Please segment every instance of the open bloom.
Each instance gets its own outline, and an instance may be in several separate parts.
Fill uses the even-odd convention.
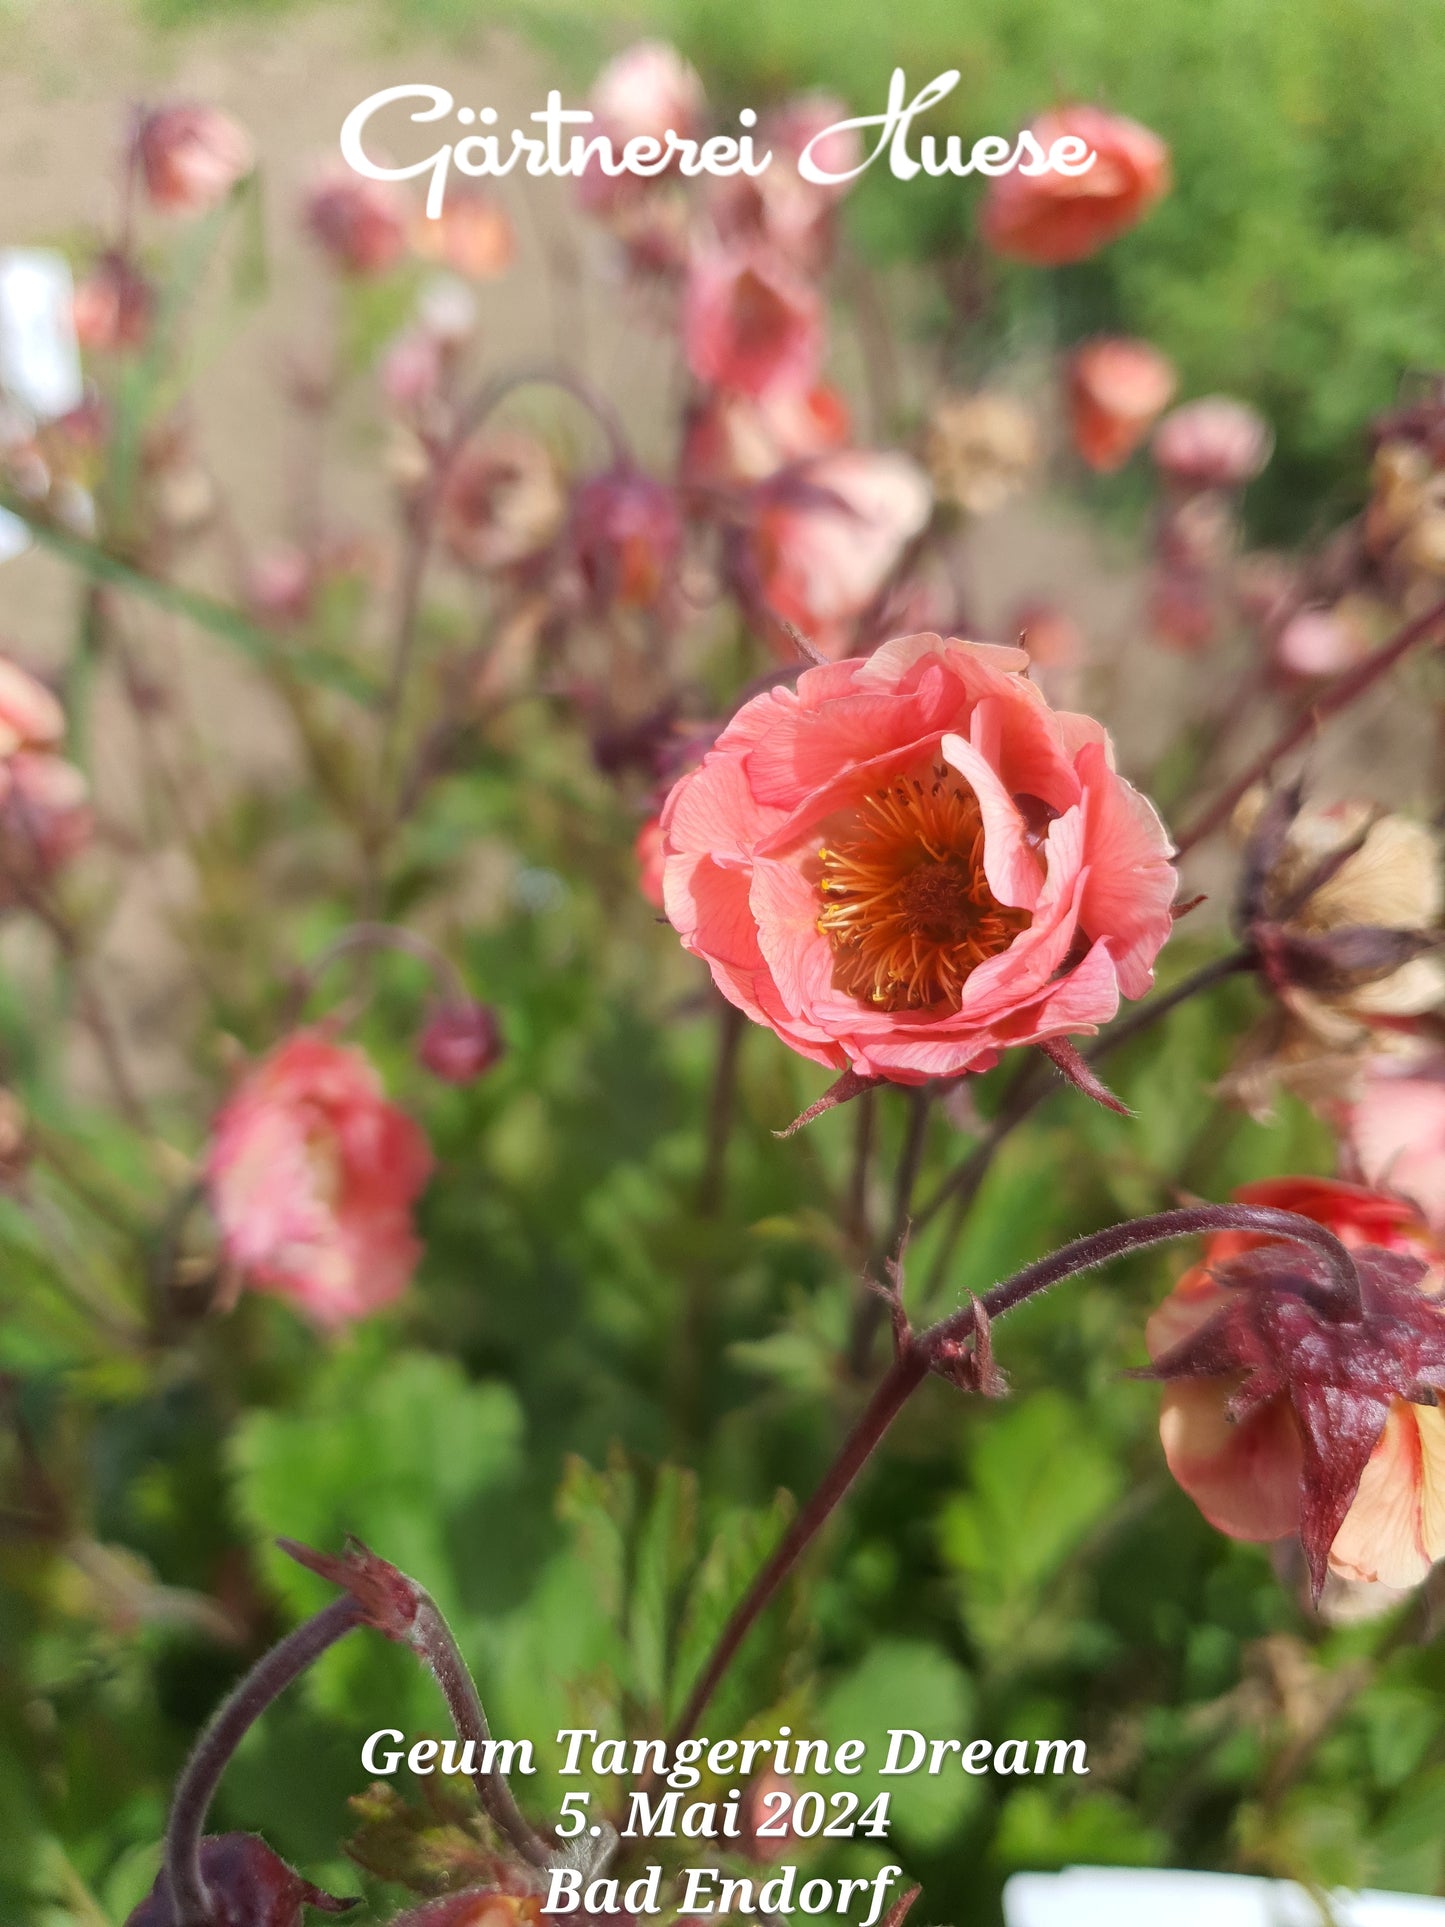
[[[681,462],[684,479],[695,484],[749,483],[764,480],[788,464],[844,446],[850,437],[850,419],[846,403],[836,390],[822,383],[806,389],[780,388],[755,399],[721,390],[712,390],[688,416]]]
[[[690,370],[699,381],[757,398],[779,388],[809,388],[816,378],[824,349],[822,304],[816,289],[795,273],[784,257],[762,246],[710,249],[697,255],[689,273],[683,321],[684,348]]]
[[[411,1208],[430,1173],[430,1153],[420,1128],[385,1099],[379,1078],[364,1055],[313,1030],[294,1033],[251,1070],[235,1090],[216,1119],[206,1160],[206,1181],[227,1257],[252,1286],[287,1298],[318,1324],[329,1329],[370,1313],[402,1294],[422,1250],[411,1226]]]
[[[543,552],[560,532],[567,507],[553,461],[543,443],[521,430],[496,430],[477,435],[459,452],[448,472],[442,495],[440,520],[444,538],[458,560],[479,570],[501,569],[519,565]]]
[[[170,212],[200,213],[219,205],[254,165],[254,153],[249,136],[241,125],[220,110],[200,104],[172,103],[144,115],[136,134],[136,154],[148,197],[155,206]]]
[[[1230,489],[1242,487],[1265,469],[1273,450],[1273,433],[1265,419],[1249,405],[1226,395],[1212,395],[1181,405],[1164,418],[1153,436],[1152,451],[1155,464],[1168,481],[1184,489]]]
[[[743,591],[754,593],[771,613],[799,626],[824,655],[841,656],[852,643],[852,624],[872,605],[911,539],[925,527],[933,500],[926,475],[908,457],[892,452],[844,450],[820,458],[781,477],[773,487],[759,490],[757,513],[748,536]]]
[[[1445,1388],[1445,1313],[1440,1249],[1411,1205],[1356,1186],[1324,1179],[1288,1178],[1250,1184],[1235,1194],[1238,1201],[1290,1210],[1322,1223],[1351,1248],[1361,1274],[1362,1306],[1347,1314],[1322,1287],[1320,1261],[1313,1253],[1285,1242],[1232,1231],[1209,1239],[1203,1262],[1186,1273],[1150,1320],[1146,1336],[1156,1375],[1165,1381],[1160,1433],[1170,1470],[1212,1524],[1234,1538],[1265,1542],[1300,1534],[1318,1594],[1328,1570],[1350,1580],[1401,1588],[1417,1584],[1445,1551],[1445,1415],[1434,1404],[1434,1388]]]
[[[1090,468],[1108,473],[1123,466],[1172,397],[1178,381],[1171,361],[1147,342],[1124,337],[1102,337],[1085,343],[1069,358],[1068,393],[1071,432],[1076,449]]]
[[[1107,733],[1089,717],[1053,711],[1025,674],[1029,658],[1019,650],[922,634],[884,644],[873,656],[818,667],[745,703],[695,771],[680,779],[663,810],[665,911],[688,949],[705,959],[722,994],[808,1059],[907,1084],[991,1066],[1004,1049],[1089,1031],[1115,1014],[1120,995],[1141,996],[1170,928],[1175,879],[1166,833],[1149,803],[1115,772]]]
[[[1033,177],[1016,170],[992,180],[981,213],[982,238],[998,253],[1038,265],[1051,266],[1082,260],[1135,225],[1170,188],[1170,151],[1159,137],[1137,122],[1082,104],[1042,116],[1029,129],[1045,151],[1065,136],[1082,139],[1097,158],[1083,174],[1069,176],[1051,170]]]

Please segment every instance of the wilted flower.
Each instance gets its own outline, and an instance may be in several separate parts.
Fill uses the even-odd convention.
[[[707,249],[696,256],[689,272],[683,319],[684,348],[691,373],[703,383],[758,398],[780,388],[808,389],[816,378],[824,348],[822,303],[816,290],[775,253],[759,246]]]
[[[1352,1249],[1360,1279],[1360,1304],[1341,1303],[1317,1254],[1300,1246],[1244,1233],[1217,1234],[1150,1320],[1147,1336],[1155,1376],[1165,1382],[1160,1434],[1171,1471],[1213,1525],[1233,1537],[1261,1542],[1299,1534],[1318,1596],[1329,1570],[1349,1579],[1399,1588],[1417,1584],[1445,1551],[1445,1510],[1438,1498],[1445,1471],[1445,1415],[1436,1407],[1435,1390],[1445,1390],[1445,1313],[1440,1250],[1411,1206],[1353,1185],[1298,1177],[1250,1184],[1236,1194],[1238,1201],[1290,1210],[1321,1222]]]
[[[254,153],[249,136],[240,124],[218,109],[200,104],[172,103],[142,116],[136,135],[136,154],[148,196],[154,205],[168,212],[199,213],[218,206],[254,166]]]
[[[489,1006],[473,1000],[441,1003],[430,1015],[417,1044],[418,1061],[440,1081],[461,1085],[470,1084],[500,1061],[504,1049],[498,1014]]]
[[[1114,771],[1108,735],[1092,718],[1052,710],[1027,676],[1023,651],[922,635],[884,644],[873,656],[815,668],[746,702],[693,773],[678,782],[663,811],[665,909],[687,948],[706,961],[722,994],[808,1059],[907,1084],[991,1066],[1005,1049],[1092,1030],[1151,985],[1153,961],[1169,934],[1175,879],[1166,832],[1148,802]]]
[[[837,391],[822,383],[809,388],[782,388],[756,398],[717,390],[710,391],[688,417],[682,457],[682,471],[689,482],[700,484],[738,484],[764,480],[788,464],[843,447],[849,441],[851,425],[847,405]]]
[[[659,911],[664,908],[663,889],[664,850],[660,818],[654,815],[647,820],[637,834],[634,845],[634,855],[637,867],[639,887],[644,897]]]
[[[516,239],[511,217],[497,200],[473,188],[449,191],[440,214],[436,219],[420,218],[412,225],[412,248],[422,258],[438,262],[467,279],[492,279],[509,270],[515,257]]]
[[[1023,489],[1039,461],[1040,443],[1037,421],[1026,405],[1006,394],[982,391],[974,394],[946,396],[937,403],[930,423],[925,455],[939,498],[978,516],[993,512]]]
[[[1124,337],[1103,337],[1084,344],[1071,355],[1068,366],[1068,398],[1072,438],[1079,455],[1093,469],[1107,473],[1123,466],[1172,397],[1178,381],[1171,361],[1147,342]]]
[[[210,1913],[207,1927],[302,1927],[307,1908],[331,1915],[346,1913],[358,1903],[353,1899],[343,1899],[322,1891],[290,1868],[257,1836],[240,1832],[203,1837],[199,1849],[199,1864]],[[125,1927],[179,1927],[168,1878],[162,1869],[151,1892],[130,1915]]]
[[[620,463],[580,484],[573,494],[571,543],[593,603],[599,607],[655,608],[673,582],[682,549],[683,523],[675,491],[630,464]]]
[[[1366,1182],[1412,1201],[1439,1235],[1445,1238],[1445,1052],[1403,1060],[1388,1058],[1373,1059],[1366,1067],[1359,1092],[1346,1117],[1347,1138]]]
[[[1434,577],[1445,574],[1445,466],[1433,441],[1417,441],[1400,438],[1385,439],[1375,453],[1371,474],[1371,493],[1363,523],[1366,548],[1380,565]]]
[[[1152,443],[1153,460],[1168,481],[1184,489],[1232,489],[1242,487],[1265,469],[1273,449],[1273,433],[1265,419],[1247,404],[1224,395],[1213,395],[1183,405],[1169,413],[1156,429]]]
[[[77,340],[82,348],[95,353],[116,353],[138,349],[147,338],[154,305],[152,290],[142,275],[118,251],[102,255],[87,275],[76,286],[73,299],[73,319]]]
[[[981,211],[980,228],[984,240],[999,254],[1047,267],[1082,260],[1136,225],[1170,187],[1170,156],[1164,141],[1140,124],[1083,104],[1047,114],[1032,123],[1030,132],[1045,151],[1065,136],[1081,139],[1097,157],[1084,173],[1070,176],[1052,170],[1033,176],[1016,170],[992,179]]]
[[[798,626],[824,655],[841,656],[852,641],[852,624],[872,605],[910,540],[928,523],[932,497],[926,476],[908,457],[892,452],[843,450],[792,470],[759,488],[738,585],[747,600],[757,599],[771,613]]]
[[[396,265],[407,249],[407,228],[403,206],[388,183],[357,175],[348,170],[326,171],[311,189],[303,208],[304,225],[337,269],[356,277],[381,275]]]
[[[321,1327],[333,1329],[395,1300],[406,1287],[422,1250],[411,1224],[411,1206],[430,1175],[431,1157],[421,1129],[385,1099],[378,1075],[363,1054],[313,1030],[293,1033],[246,1074],[216,1118],[206,1159],[206,1182],[227,1258],[253,1287],[287,1298]]]
[[[1274,998],[1274,1010],[1246,1045],[1224,1088],[1258,1113],[1266,1111],[1271,1083],[1277,1080],[1314,1103],[1330,1103],[1347,1093],[1367,1054],[1382,1049],[1396,1026],[1433,1008],[1445,995],[1445,971],[1437,954],[1442,890],[1439,843],[1427,826],[1358,801],[1302,811],[1297,792],[1285,792],[1268,799],[1256,792],[1242,804],[1236,821],[1249,833],[1238,918]]]
[[[481,570],[505,569],[530,559],[548,547],[560,531],[566,514],[566,500],[552,458],[542,443],[522,431],[490,431],[473,439],[453,461],[443,489],[440,520],[446,541],[459,560]]]

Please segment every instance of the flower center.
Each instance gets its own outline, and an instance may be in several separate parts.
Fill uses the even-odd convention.
[[[901,776],[864,798],[849,833],[819,851],[821,911],[816,926],[833,947],[835,988],[885,1010],[957,1010],[967,978],[981,962],[1005,949],[1030,920],[1027,912],[1001,905],[990,891],[983,870],[983,822],[977,799],[967,785],[946,769],[936,769],[924,780]]]

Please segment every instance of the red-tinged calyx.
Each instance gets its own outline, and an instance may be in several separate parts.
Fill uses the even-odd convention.
[[[293,1560],[348,1592],[361,1609],[365,1623],[396,1642],[414,1647],[416,1619],[428,1596],[419,1585],[353,1537],[348,1537],[341,1555],[325,1554],[283,1537],[276,1544]]]
[[[130,1915],[126,1927],[301,1927],[307,1907],[330,1916],[345,1913],[358,1904],[357,1899],[333,1896],[301,1877],[254,1834],[230,1833],[207,1837],[200,1842],[199,1859],[205,1892],[205,1914],[197,1916],[178,1909],[167,1873],[163,1869],[150,1893]]]
[[[1212,1268],[1215,1282],[1230,1288],[1222,1309],[1140,1375],[1157,1380],[1222,1379],[1238,1381],[1227,1407],[1232,1420],[1245,1420],[1269,1404],[1287,1402],[1302,1443],[1300,1534],[1317,1600],[1327,1576],[1330,1549],[1356,1496],[1395,1400],[1433,1405],[1445,1387],[1445,1298],[1422,1288],[1430,1268],[1416,1255],[1367,1245],[1352,1252],[1360,1283],[1360,1307],[1347,1306],[1316,1256],[1305,1248],[1259,1246]]]

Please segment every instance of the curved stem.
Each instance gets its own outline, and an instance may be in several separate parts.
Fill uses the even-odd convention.
[[[364,1612],[349,1594],[334,1601],[296,1629],[261,1658],[217,1711],[194,1748],[175,1790],[165,1835],[164,1864],[170,1889],[173,1927],[212,1927],[212,1917],[200,1865],[200,1849],[205,1817],[225,1768],[243,1736],[275,1698],[333,1644],[363,1620]]]
[[[1182,856],[1226,822],[1247,792],[1269,775],[1278,761],[1309,738],[1324,720],[1348,707],[1411,650],[1445,622],[1444,597],[1355,666],[1330,683],[1179,837],[1177,854]]]
[[[815,1490],[730,1615],[670,1735],[669,1747],[690,1735],[745,1638],[856,1479],[907,1402],[929,1374],[954,1358],[967,1339],[1002,1315],[1065,1278],[1095,1268],[1129,1252],[1186,1237],[1232,1230],[1295,1241],[1315,1249],[1325,1259],[1344,1314],[1361,1315],[1360,1283],[1349,1250],[1323,1226],[1298,1214],[1266,1207],[1228,1204],[1187,1207],[1127,1222],[1077,1240],[991,1288],[978,1303],[971,1303],[902,1342],[895,1362],[876,1389]]]
[[[468,990],[455,963],[428,938],[406,926],[365,920],[349,926],[334,939],[298,974],[285,1012],[285,1028],[293,1026],[326,970],[343,955],[388,949],[408,954],[427,964],[447,1001],[464,1004],[470,1000]]]

